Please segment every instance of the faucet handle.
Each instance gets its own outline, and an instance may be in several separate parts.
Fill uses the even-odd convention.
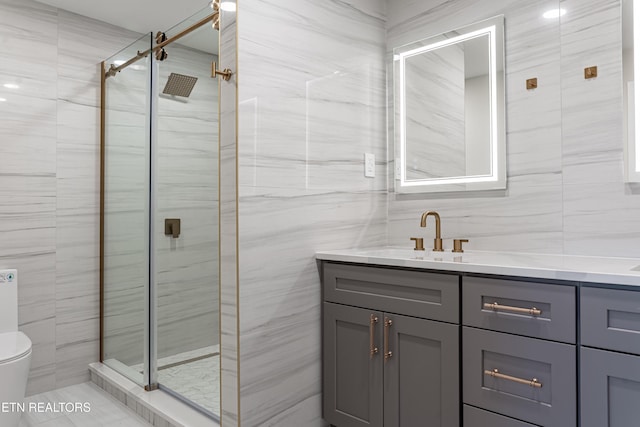
[[[414,250],[417,251],[423,251],[425,250],[424,245],[424,240],[423,238],[419,238],[413,237],[409,239],[412,240],[415,242],[415,246]]]
[[[470,241],[467,239],[454,239],[453,242],[453,247],[454,245],[452,252],[457,253],[463,253],[464,251],[462,247],[462,243],[465,243]]]

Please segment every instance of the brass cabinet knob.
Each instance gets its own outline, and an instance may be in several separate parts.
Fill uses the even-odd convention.
[[[462,247],[462,243],[465,243],[469,241],[468,239],[454,239],[453,244],[453,248],[452,252],[457,253],[463,253],[464,251]]]
[[[425,250],[424,245],[423,238],[419,238],[413,237],[409,239],[412,240],[415,242],[415,246],[414,250],[417,251],[423,251]]]

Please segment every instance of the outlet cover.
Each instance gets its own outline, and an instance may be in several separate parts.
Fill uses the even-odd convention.
[[[371,153],[365,153],[365,177],[371,177],[369,178],[375,177],[375,155]]]

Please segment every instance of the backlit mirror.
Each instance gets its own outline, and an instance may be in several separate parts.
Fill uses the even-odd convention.
[[[637,146],[636,129],[640,129],[640,108],[635,108],[635,100],[640,99],[640,85],[634,84],[640,72],[640,65],[634,66],[635,58],[640,58],[638,51],[640,44],[635,42],[639,32],[633,30],[640,28],[640,7],[638,0],[622,0],[623,55],[623,78],[625,115],[624,120],[626,127],[625,174],[627,182],[640,182],[640,151]]]
[[[504,109],[504,18],[500,16],[397,48],[393,50],[394,76],[396,191],[402,193],[490,190],[506,188]]]

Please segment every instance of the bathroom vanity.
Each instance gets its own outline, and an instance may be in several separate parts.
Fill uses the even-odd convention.
[[[325,421],[337,427],[366,426],[518,427],[539,426],[619,427],[636,425],[640,417],[640,320],[640,272],[634,269],[640,264],[638,259],[604,258],[482,252],[458,254],[389,249],[351,250],[318,253],[323,285],[323,407]]]

